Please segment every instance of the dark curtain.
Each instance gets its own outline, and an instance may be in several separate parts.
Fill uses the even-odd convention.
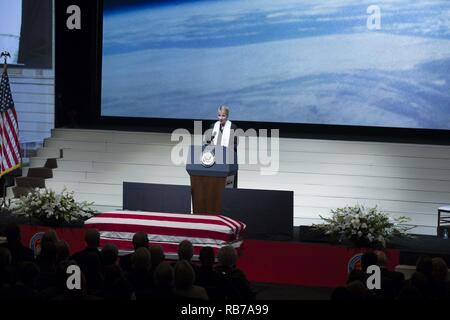
[[[52,0],[23,0],[22,5],[22,23],[19,56],[19,63],[24,64],[26,68],[52,69],[52,43],[53,39],[52,32],[52,22],[53,18],[52,11]]]

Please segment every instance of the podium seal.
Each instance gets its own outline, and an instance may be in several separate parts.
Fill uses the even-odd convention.
[[[210,151],[208,150],[203,153],[201,159],[201,164],[205,167],[209,167],[213,166],[215,162],[215,158],[214,154]]]

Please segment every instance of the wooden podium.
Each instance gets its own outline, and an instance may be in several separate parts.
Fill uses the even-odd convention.
[[[186,169],[190,176],[193,211],[194,214],[220,214],[222,206],[222,195],[226,185],[227,177],[235,175],[238,169],[237,156],[234,150],[228,150],[228,148],[220,146],[213,146],[209,145],[197,146],[191,145],[189,151],[186,167]]]

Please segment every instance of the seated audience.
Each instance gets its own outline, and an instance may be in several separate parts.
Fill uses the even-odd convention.
[[[160,263],[162,263],[165,259],[165,255],[163,250],[161,246],[159,245],[152,245],[149,250],[150,250],[151,259],[152,267],[152,275]]]
[[[136,296],[136,300],[141,300],[148,299],[148,297],[151,293],[151,290],[153,286],[153,281],[151,273],[151,257],[150,253],[148,249],[144,247],[141,247],[136,250],[131,259],[132,267],[131,271],[128,276],[128,279],[132,285]]]
[[[381,289],[376,292],[381,295],[387,299],[394,299],[399,293],[404,284],[404,277],[403,273],[394,271],[389,271],[387,268],[387,255],[382,251],[378,250],[374,252],[377,256],[377,264],[380,268],[381,274]]]
[[[87,292],[89,295],[100,296],[103,289],[103,278],[101,257],[98,253],[94,252],[86,252],[83,258],[83,264],[80,265],[81,270],[85,277],[87,288]]]
[[[238,257],[236,250],[231,246],[224,246],[219,250],[217,258],[218,258],[218,265],[215,269],[219,276],[219,285],[220,297],[221,299],[244,300],[252,300],[255,298],[255,294],[252,289],[249,282],[246,277],[245,273],[236,267],[236,264]]]
[[[6,292],[10,287],[12,285],[16,282],[15,270],[11,263],[12,259],[9,249],[4,247],[0,247],[0,299],[5,298],[7,294]]]
[[[130,300],[132,295],[134,292],[132,286],[129,282],[125,277],[123,272],[119,265],[118,249],[115,245],[111,244],[106,244],[102,249],[102,264],[104,281],[103,290],[103,295],[105,299],[112,300],[116,300],[121,298],[119,297],[123,297],[127,300]],[[124,291],[124,296],[121,296],[120,293],[121,287]]]
[[[56,278],[57,280],[55,290],[51,299],[57,301],[85,300],[100,300],[100,298],[96,296],[89,294],[85,276],[83,272],[81,272],[80,277],[80,289],[74,288],[68,288],[67,283],[68,278],[72,275],[67,272],[67,268],[71,265],[77,264],[75,260],[67,260],[59,263],[56,270]]]
[[[423,256],[420,256],[416,263],[416,271],[426,276],[426,278],[430,281],[432,278],[432,270],[433,268],[432,263],[432,258],[426,255],[421,255]]]
[[[70,251],[69,246],[67,242],[63,240],[60,240],[56,242],[56,254],[57,252],[56,263],[57,263],[68,260],[70,256]]]
[[[450,289],[448,279],[448,267],[445,261],[442,258],[436,257],[432,259],[432,271],[431,290],[432,298],[437,299],[447,299],[450,297],[449,292],[450,294]]]
[[[46,232],[43,237],[41,243],[41,248],[39,254],[36,258],[36,263],[40,270],[37,286],[39,290],[44,290],[51,287],[55,285],[56,278],[55,274],[57,257],[56,241],[54,238],[53,232]]]
[[[409,281],[412,286],[416,288],[424,299],[428,299],[430,298],[431,290],[431,286],[430,279],[424,274],[422,272],[416,271],[411,277],[410,281]]]
[[[149,298],[153,300],[159,300],[168,301],[175,300],[176,297],[174,289],[174,270],[168,262],[161,262],[156,268],[154,274],[154,285],[153,289]]]
[[[347,284],[346,288],[349,294],[349,300],[363,300],[365,301],[374,299],[374,295],[369,290],[366,286],[366,283],[359,280],[355,280],[348,283]]]
[[[185,300],[190,300],[194,301],[199,300],[208,300],[208,296],[206,290],[202,287],[194,285],[195,281],[195,274],[193,269],[191,265],[187,260],[181,259],[176,264],[174,270],[174,276],[175,292],[178,299]]]
[[[144,248],[148,250],[149,248],[149,244],[148,235],[143,232],[139,232],[134,234],[132,240],[134,251],[135,251],[140,248]],[[120,266],[125,273],[127,274],[131,272],[132,268],[132,261],[131,261],[134,253],[130,253],[130,254],[125,255],[120,258]]]
[[[7,295],[6,300],[21,300],[34,301],[41,300],[41,295],[37,289],[37,280],[40,272],[38,266],[33,262],[25,262],[19,266],[19,274],[18,281],[13,285],[9,288]]]
[[[19,265],[24,262],[28,261],[33,262],[34,260],[34,252],[29,248],[25,246],[21,243],[21,234],[20,229],[17,224],[10,224],[6,226],[4,232],[8,242],[1,247],[6,247],[9,251],[11,255],[11,264],[15,267]]]
[[[97,229],[89,229],[85,232],[85,236],[84,238],[86,245],[86,247],[82,250],[73,254],[72,259],[75,260],[80,267],[83,267],[83,264],[85,264],[85,260],[89,253],[93,253],[97,255],[101,261],[101,253],[99,249],[100,239],[100,235]]]
[[[87,285],[86,294],[93,295],[98,294],[102,289],[103,282],[103,278],[101,272],[101,263],[102,259],[101,252],[99,249],[100,241],[100,234],[97,229],[88,229],[85,233],[84,239],[87,246],[82,250],[75,253],[71,258],[71,259],[76,261],[82,272]]]
[[[192,243],[188,240],[184,240],[182,241],[181,241],[178,247],[177,254],[178,252],[178,261],[184,260],[188,262],[191,266],[194,271],[195,275],[196,278],[198,274],[198,266],[192,263],[192,259],[194,255],[194,251]],[[171,266],[175,267],[176,263],[175,261]]]
[[[200,265],[198,269],[196,284],[205,288],[207,292],[210,299],[213,300],[220,299],[220,295],[218,291],[219,277],[218,273],[214,270],[215,258],[214,251],[212,247],[203,247],[201,250],[199,255]]]

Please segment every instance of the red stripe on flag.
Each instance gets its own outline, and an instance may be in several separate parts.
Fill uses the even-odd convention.
[[[236,227],[236,232],[238,233],[242,231],[244,229],[243,224],[238,221],[231,219],[225,216],[221,216],[221,218],[227,221],[232,224],[232,225]]]
[[[19,160],[17,156],[18,146],[18,141],[16,133],[17,131],[17,127],[12,123],[11,116],[15,116],[13,111],[13,115],[10,114],[12,110],[9,110],[6,114],[7,123],[10,130],[8,132],[8,136],[10,144],[10,149],[15,152],[11,152],[14,156],[15,163],[16,165],[19,161]]]
[[[10,135],[6,133],[5,137],[7,142],[7,144],[8,150],[7,148],[8,157],[10,160],[10,167],[11,167],[15,166],[18,162],[19,161],[16,154],[15,150],[15,146],[14,146]],[[9,117],[5,117],[8,119],[9,119]],[[13,137],[12,137],[13,139],[15,138]]]
[[[4,140],[7,140],[7,134],[5,134],[5,125],[3,125],[2,135],[3,145],[2,156],[5,161],[6,161],[7,167],[5,168],[1,168],[3,169],[2,172],[6,171],[7,170],[12,167],[10,160],[9,154],[7,154],[7,152],[8,142]],[[4,114],[2,117],[2,121],[4,121]],[[5,152],[6,149],[6,154]]]
[[[12,134],[14,145],[14,149],[15,153],[17,156],[17,163],[19,163],[21,159],[20,158],[20,143],[18,135],[18,133],[19,127],[18,129],[17,114],[15,108],[11,109],[10,109],[8,113],[9,117],[8,118],[14,130],[12,130],[11,134]]]

